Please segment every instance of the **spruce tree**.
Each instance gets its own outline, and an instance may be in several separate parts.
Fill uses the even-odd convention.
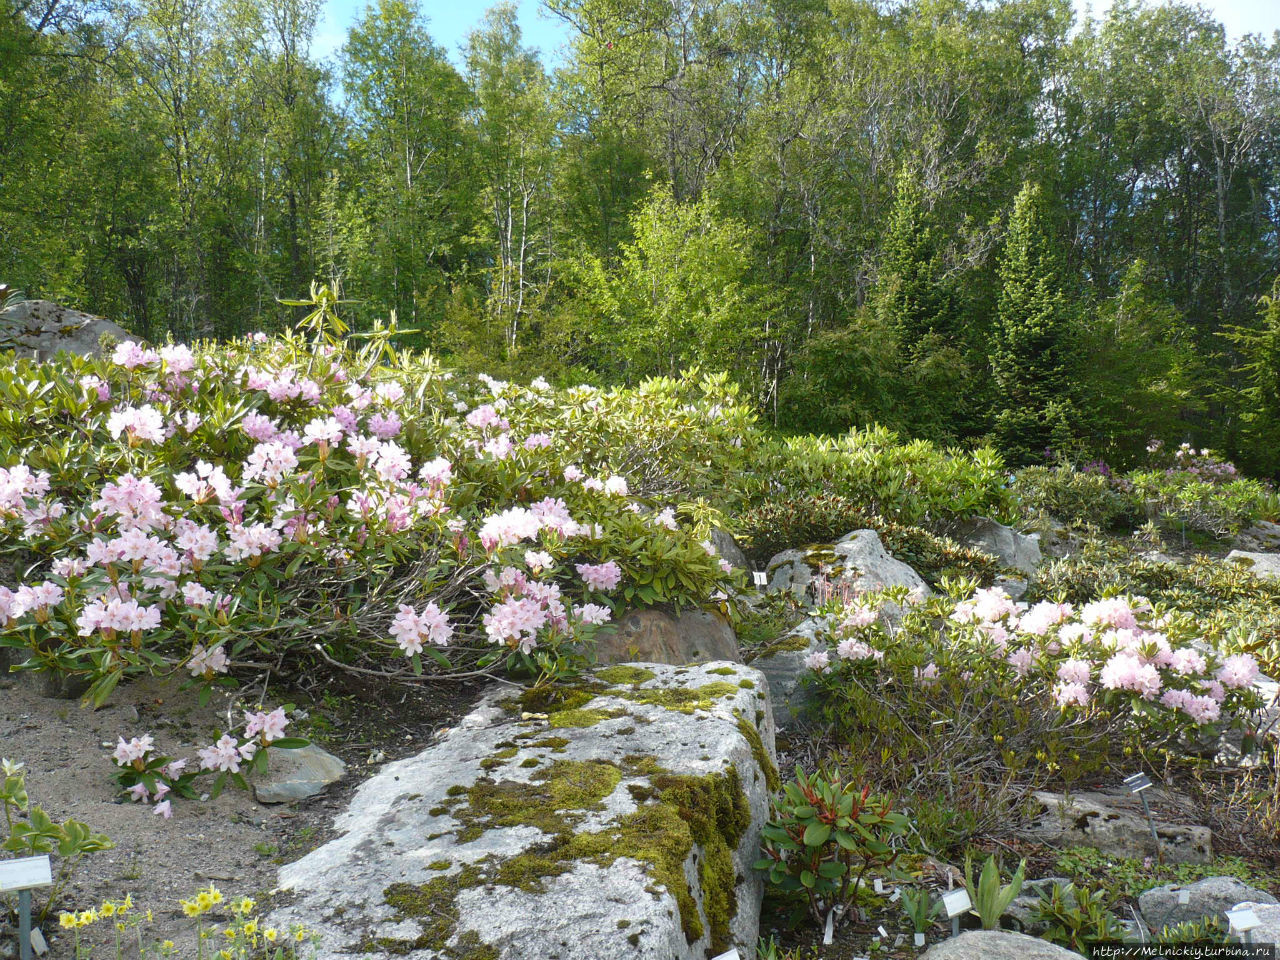
[[[1028,463],[1042,458],[1047,450],[1069,453],[1082,433],[1076,397],[1078,390],[1077,344],[1071,305],[1062,279],[1064,268],[1049,228],[1038,185],[1026,184],[1016,199],[999,268],[1000,290],[990,352],[995,391],[993,439],[1012,463]]]

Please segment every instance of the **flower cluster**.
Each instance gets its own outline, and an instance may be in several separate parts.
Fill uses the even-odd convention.
[[[273,657],[285,646],[357,649],[364,658],[391,649],[414,660],[425,650],[479,659],[491,641],[526,652],[584,637],[622,602],[706,601],[729,582],[725,564],[696,546],[707,534],[671,504],[638,496],[639,483],[616,470],[608,395],[586,387],[558,393],[543,382],[524,387],[481,376],[465,382],[416,357],[379,366],[379,353],[301,352],[293,341],[252,340],[199,348],[126,344],[79,372],[79,390],[39,392],[41,405],[3,427],[6,450],[29,451],[22,460],[0,465],[0,547],[42,557],[22,583],[0,584],[0,644],[26,647],[44,669],[85,674],[99,703],[124,676],[183,667],[198,684],[226,682],[248,644]],[[514,564],[529,574],[531,589],[499,596],[476,581]],[[72,455],[86,468],[46,459],[47,437],[77,422]],[[665,565],[648,584],[631,583],[623,573],[637,551]]]
[[[958,601],[934,599],[918,611],[908,610],[898,628],[888,629],[886,618],[876,615],[877,597],[871,594],[827,610],[824,634],[831,647],[812,652],[804,663],[827,684],[838,685],[845,674],[876,676],[886,682],[896,673],[925,688],[946,680],[973,684],[981,677],[1018,696],[1040,697],[1058,710],[1103,713],[1169,732],[1212,724],[1243,714],[1256,705],[1253,687],[1260,674],[1255,658],[1245,653],[1223,655],[1195,636],[1192,623],[1159,613],[1142,597],[1107,597],[1078,606],[1060,602],[1016,603],[999,588],[987,588]],[[948,626],[939,632],[933,624],[943,617]]]

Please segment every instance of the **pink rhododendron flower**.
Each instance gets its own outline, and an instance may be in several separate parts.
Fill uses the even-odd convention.
[[[250,738],[260,735],[264,743],[270,743],[283,737],[288,721],[283,707],[279,707],[270,712],[260,711],[255,712],[243,711],[246,725],[245,736]]]
[[[258,443],[250,454],[245,463],[242,475],[245,481],[258,479],[267,486],[275,486],[298,466],[298,460],[292,448],[281,439]]]
[[[420,653],[425,642],[440,646],[447,646],[453,635],[453,628],[446,614],[441,611],[435,602],[429,602],[420,613],[408,605],[401,604],[389,632],[408,657]]]
[[[243,432],[256,441],[265,442],[275,439],[280,433],[276,423],[270,418],[260,413],[252,412],[245,415],[241,421],[240,427]]]
[[[1156,667],[1151,664],[1145,664],[1136,656],[1130,653],[1117,653],[1110,658],[1102,669],[1099,681],[1104,688],[1111,689],[1129,690],[1140,693],[1144,699],[1153,699],[1161,690],[1162,680]]]
[[[1053,693],[1054,700],[1057,705],[1064,708],[1072,704],[1084,707],[1088,706],[1090,697],[1087,687],[1083,683],[1075,682],[1061,682],[1055,686]]]
[[[1188,647],[1173,652],[1168,665],[1173,671],[1181,675],[1196,675],[1203,674],[1207,668],[1207,663],[1205,657],[1192,648]]]
[[[303,437],[306,443],[325,444],[335,444],[341,441],[344,435],[343,425],[334,417],[312,419],[304,428]]]
[[[498,424],[501,419],[495,408],[489,404],[485,404],[472,411],[466,418],[466,423],[473,428],[482,429]]]
[[[598,564],[576,564],[575,568],[589,589],[597,591],[608,591],[614,589],[620,581],[622,573],[621,567],[613,560]]]
[[[939,671],[936,663],[931,662],[923,668],[913,668],[913,674],[917,682],[925,686],[929,686],[936,683],[939,675]]]
[[[367,422],[369,430],[378,437],[384,439],[389,439],[396,436],[401,432],[402,424],[400,417],[392,410],[384,414],[376,413],[370,416]]]
[[[566,482],[575,482],[581,480],[585,475],[583,471],[575,465],[569,465],[564,468],[563,477]]]
[[[112,755],[119,766],[127,766],[137,761],[145,760],[147,754],[154,750],[154,740],[152,735],[148,734],[141,737],[135,737],[126,742],[122,736],[118,738],[118,743]]]
[[[611,611],[605,606],[592,603],[587,603],[580,606],[574,606],[574,614],[582,623],[598,625],[608,622],[611,618]]]
[[[536,645],[536,632],[547,624],[548,616],[544,606],[533,598],[510,598],[495,605],[482,619],[487,634],[493,643],[518,644],[522,652],[529,653]]]
[[[224,673],[228,671],[229,661],[222,647],[218,646],[207,650],[203,645],[197,644],[186,667],[193,677],[207,677],[217,673]]]
[[[162,443],[166,440],[163,417],[155,408],[148,404],[141,407],[127,407],[114,411],[109,417],[106,425],[108,431],[113,438],[118,438],[122,432],[127,434],[130,442],[144,442]]]
[[[242,756],[236,740],[228,734],[224,734],[217,742],[210,746],[197,751],[201,762],[202,769],[235,773],[240,772],[240,763]]]
[[[1095,626],[1108,626],[1125,629],[1133,629],[1137,627],[1137,621],[1132,607],[1128,601],[1123,598],[1110,598],[1096,601],[1086,604],[1081,611],[1080,618],[1083,623]]]
[[[124,341],[117,345],[113,353],[112,362],[117,365],[131,370],[139,367],[152,365],[159,362],[159,356],[155,351],[144,348],[138,343],[131,341]]]
[[[855,661],[875,658],[877,651],[861,640],[848,638],[839,642],[836,646],[836,653],[841,659]]]
[[[98,402],[105,402],[109,400],[111,395],[110,385],[99,377],[90,375],[81,377],[79,382],[81,386],[85,391],[87,395],[96,395]]]
[[[1256,661],[1253,657],[1246,654],[1237,654],[1226,657],[1215,678],[1225,686],[1239,689],[1251,686],[1261,675]]]
[[[1016,673],[1020,676],[1025,676],[1030,670],[1033,664],[1033,655],[1031,650],[1027,648],[1023,648],[1010,653],[1006,658],[1009,665],[1013,667]]]
[[[1059,624],[1070,618],[1073,612],[1073,606],[1068,603],[1055,603],[1047,601],[1041,601],[1033,606],[1020,617],[1018,623],[1018,629],[1022,632],[1040,636],[1045,635],[1052,626]]]
[[[158,815],[167,820],[172,818],[171,801],[167,799],[157,802],[152,811],[153,815]]]
[[[528,539],[536,538],[542,525],[538,517],[529,509],[514,507],[484,520],[479,531],[479,538],[485,549],[490,551]]]
[[[1068,684],[1086,684],[1091,680],[1092,665],[1087,661],[1079,659],[1069,659],[1059,665],[1056,672],[1059,679]]]
[[[149,793],[144,783],[139,782],[128,788],[126,791],[134,802],[145,801],[149,798]]]
[[[816,673],[822,673],[827,672],[830,668],[830,659],[829,654],[825,651],[817,651],[807,655],[804,659],[803,664],[806,669]]]

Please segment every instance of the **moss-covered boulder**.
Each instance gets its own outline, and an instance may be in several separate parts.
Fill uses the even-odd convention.
[[[341,836],[281,870],[280,886],[295,893],[291,902],[270,918],[276,926],[300,921],[319,933],[322,957],[400,957],[499,960],[534,957],[582,960],[613,957],[701,960],[735,947],[752,957],[758,932],[761,879],[751,868],[777,777],[766,681],[759,671],[723,660],[696,666],[629,664],[609,666],[575,687],[513,695],[509,688],[491,691],[461,723],[420,755],[391,764],[362,785],[335,825]]]

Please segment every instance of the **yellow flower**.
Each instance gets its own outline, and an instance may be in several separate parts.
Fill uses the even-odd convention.
[[[278,933],[275,928],[267,928],[263,933],[264,938],[271,943],[275,943],[277,939]]]
[[[117,921],[115,926],[118,932],[124,932],[126,928],[126,924],[122,921]]]
[[[301,943],[306,939],[307,933],[306,929],[302,927],[298,927],[294,932],[295,941]]]
[[[196,902],[189,900],[181,900],[180,902],[184,914],[189,917],[197,917],[203,912]]]
[[[170,940],[166,940],[162,942],[162,949],[166,951],[172,951],[175,947],[174,941]]]
[[[258,924],[257,920],[249,920],[244,924],[243,929],[244,933],[251,936],[257,932],[258,928]]]
[[[220,951],[219,955],[222,960],[232,960],[233,955],[230,950],[225,949]]]
[[[232,927],[228,927],[223,930],[224,935],[228,938],[232,938],[236,936],[236,929]]]
[[[235,903],[232,908],[234,912],[241,914],[246,914],[252,911],[256,905],[254,900],[248,897],[243,897]]]
[[[152,909],[148,908],[146,915],[146,919],[148,923],[154,922],[153,921]]]
[[[217,888],[210,884],[208,890],[212,903],[216,905],[222,903],[223,899],[223,895]]]
[[[74,927],[76,924],[76,918],[75,914],[66,912],[61,912],[59,916],[59,926],[65,929]]]
[[[117,911],[117,908],[115,903],[111,901],[104,901],[99,908],[99,912],[100,916],[108,918],[114,916]]]
[[[132,909],[134,905],[132,899],[131,894],[127,894],[123,901],[119,905],[120,912],[127,912]]]
[[[200,891],[196,898],[196,903],[199,913],[203,913],[211,909],[215,902],[209,892],[205,891]]]
[[[89,926],[97,920],[97,914],[95,910],[92,909],[82,912],[76,917],[76,926]]]

